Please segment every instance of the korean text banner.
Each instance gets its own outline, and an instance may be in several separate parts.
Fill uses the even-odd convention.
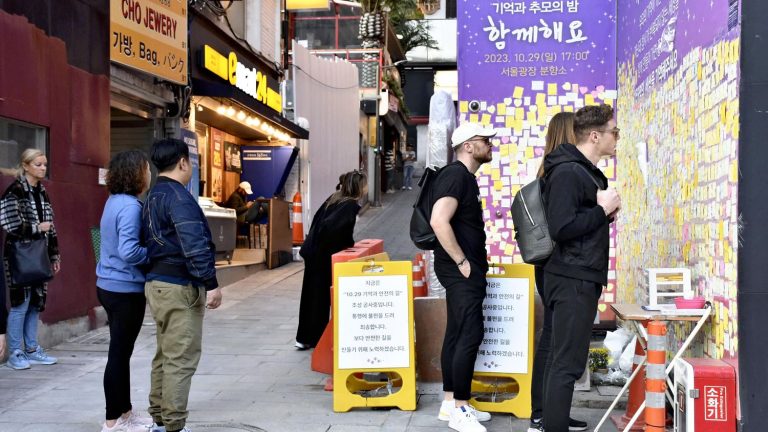
[[[110,61],[122,64],[175,83],[186,84],[188,67],[187,44],[187,0],[110,0]]]
[[[462,100],[483,99],[489,95],[512,95],[515,85],[533,80],[562,83],[576,81],[592,90],[595,85],[608,85],[615,82],[615,27],[616,4],[614,0],[505,1],[501,0],[460,0],[462,7],[458,19],[459,60],[462,66],[459,75]]]

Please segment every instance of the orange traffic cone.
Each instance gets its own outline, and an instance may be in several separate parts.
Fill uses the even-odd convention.
[[[300,192],[297,191],[293,199],[293,232],[292,230],[293,238],[293,245],[297,246],[302,245],[304,240],[303,229],[302,206],[302,201]]]
[[[413,288],[413,297],[422,297],[426,296],[426,288],[424,284],[424,270],[422,264],[421,252],[415,256],[413,263],[413,276],[412,280]]]
[[[667,389],[666,380],[666,339],[667,329],[665,324],[660,321],[651,321],[648,325],[648,331],[647,356],[648,364],[646,368],[646,387],[645,432],[664,432],[666,428],[666,401],[665,394]]]

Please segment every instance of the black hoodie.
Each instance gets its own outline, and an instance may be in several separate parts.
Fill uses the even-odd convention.
[[[547,272],[567,277],[599,283],[605,285],[607,281],[609,250],[609,220],[601,206],[597,202],[597,182],[601,184],[604,190],[607,186],[607,180],[603,173],[588,160],[574,145],[565,143],[559,146],[545,158],[544,164],[545,186],[544,195],[547,205],[546,213],[550,234],[556,245],[552,255],[543,269]],[[590,172],[594,179],[589,178]],[[582,165],[586,170],[576,165]]]

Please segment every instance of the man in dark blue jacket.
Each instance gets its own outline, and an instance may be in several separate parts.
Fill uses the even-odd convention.
[[[566,143],[557,147],[544,161],[546,210],[550,233],[556,244],[555,250],[543,269],[545,301],[553,311],[551,364],[548,375],[545,379],[544,428],[545,432],[565,432],[569,430],[569,417],[575,381],[582,375],[586,365],[592,326],[603,286],[607,284],[609,249],[609,224],[622,205],[616,189],[608,188],[607,179],[596,166],[601,158],[614,156],[619,135],[611,106],[586,106],[575,113],[574,130],[577,141],[576,145]]]
[[[152,363],[149,411],[157,425],[169,432],[186,431],[187,405],[191,381],[201,356],[202,326],[205,308],[214,309],[220,305],[222,296],[217,282],[215,266],[215,248],[206,219],[196,200],[185,187],[193,175],[187,146],[183,141],[175,139],[163,139],[152,144],[151,158],[159,173],[156,185],[150,191],[142,213],[143,239],[147,247],[149,269],[146,277],[145,294],[157,326],[157,350]]]

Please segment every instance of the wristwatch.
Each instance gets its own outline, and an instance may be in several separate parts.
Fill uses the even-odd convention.
[[[460,267],[466,262],[467,262],[466,256],[465,259],[464,257],[461,261],[460,260],[457,264],[458,267]]]

